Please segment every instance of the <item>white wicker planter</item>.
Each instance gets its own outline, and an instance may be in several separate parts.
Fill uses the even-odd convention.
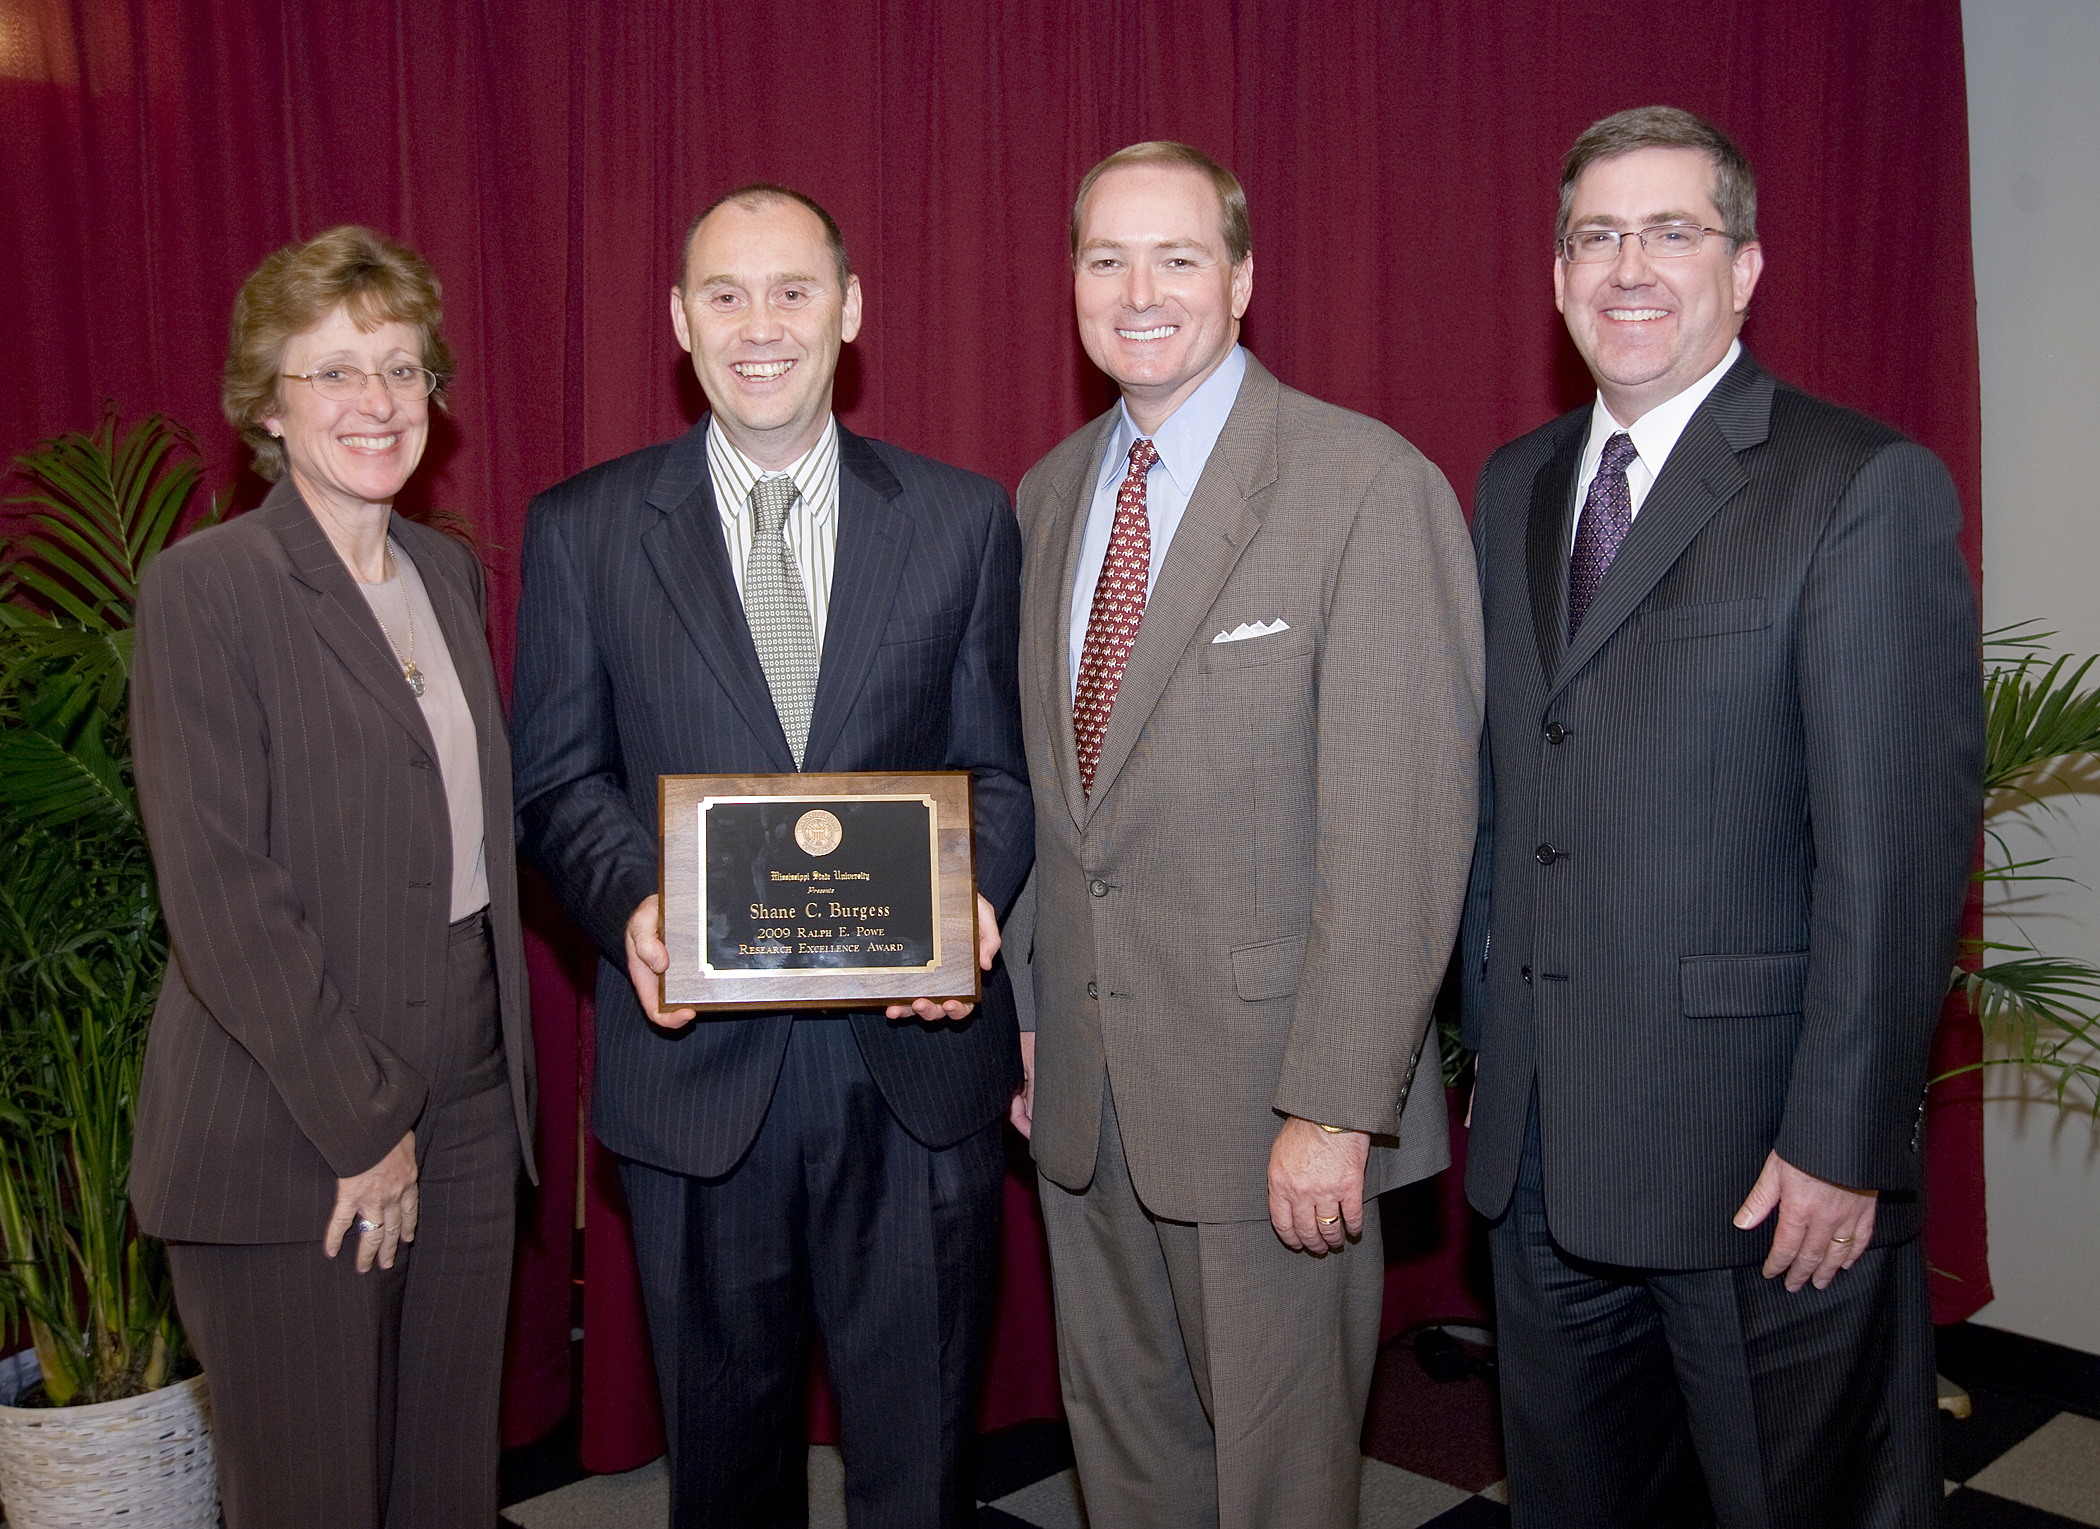
[[[143,1395],[105,1403],[63,1408],[0,1407],[0,1503],[4,1503],[8,1529],[83,1529],[87,1526],[124,1525],[155,1529],[213,1529],[217,1522],[217,1495],[205,1377],[199,1376]]]

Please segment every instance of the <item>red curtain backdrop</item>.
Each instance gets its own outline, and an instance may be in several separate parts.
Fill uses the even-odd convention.
[[[1101,154],[1139,138],[1187,138],[1236,168],[1249,190],[1257,255],[1248,344],[1288,383],[1390,422],[1442,466],[1465,501],[1490,449],[1588,397],[1588,383],[1550,302],[1556,158],[1587,122],[1627,105],[1671,101],[1721,122],[1759,167],[1767,267],[1745,338],[1779,375],[1896,424],[1949,461],[1977,534],[1979,412],[1963,64],[1958,0],[1507,0],[1492,6],[1412,0],[769,0],[485,0],[472,6],[341,0],[0,0],[1,451],[92,424],[106,399],[132,417],[161,409],[196,428],[212,485],[244,508],[261,494],[216,406],[227,319],[238,283],[271,248],[343,221],[367,222],[421,249],[443,277],[459,377],[413,497],[468,516],[489,545],[492,643],[508,677],[523,513],[531,494],[591,464],[685,428],[701,402],[665,312],[679,236],[695,208],[738,181],[773,178],[809,191],[838,215],[867,291],[867,324],[841,369],[839,409],[851,427],[1015,482],[1030,463],[1109,400],[1074,339],[1065,250],[1069,192]],[[590,1072],[589,955],[541,892],[533,931],[545,1178],[522,1243],[507,1430],[514,1441],[551,1425],[566,1408],[576,1118]],[[616,1183],[595,1146],[581,1160],[588,1214],[582,1390],[587,1462],[617,1469],[654,1453],[656,1427]],[[1961,1317],[1989,1298],[1974,1080],[1932,1116],[1933,1262],[1942,1318]],[[1039,1237],[1025,1180],[1010,1183],[1005,1302],[987,1422],[1048,1414],[1056,1404]],[[1447,1185],[1409,1198],[1412,1258],[1396,1257],[1388,1328],[1477,1302],[1450,1253],[1466,1222]],[[1946,1063],[1974,1055],[1975,1026],[1953,1022],[1941,1038]]]

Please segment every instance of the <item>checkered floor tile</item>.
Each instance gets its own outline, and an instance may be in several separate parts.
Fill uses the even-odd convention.
[[[505,1509],[505,1520],[521,1529],[636,1529],[665,1522],[669,1495],[662,1461],[623,1475],[591,1477]],[[1366,1456],[1361,1501],[1361,1529],[1480,1529],[1508,1524],[1498,1485],[1477,1495]],[[1086,1523],[1075,1475],[1068,1466],[980,1504],[980,1529],[1085,1529]],[[836,1449],[819,1445],[810,1449],[810,1529],[844,1529],[843,1471]]]
[[[1969,1328],[1951,1361],[1944,1336],[1942,1365],[1966,1386],[1974,1407],[1966,1420],[1942,1415],[1942,1465],[1947,1478],[1946,1529],[2100,1529],[2100,1400],[2084,1382],[2094,1369],[2085,1356]],[[1380,1360],[1365,1429],[1361,1529],[1500,1529],[1508,1524],[1489,1349],[1436,1336],[1391,1344]],[[1058,1423],[1013,1428],[985,1439],[978,1491],[982,1529],[1084,1529],[1086,1523],[1066,1432]],[[537,1466],[522,1451],[505,1461],[513,1498],[504,1522],[522,1529],[645,1529],[666,1519],[667,1485],[661,1460],[627,1475],[580,1478],[572,1465],[548,1477],[544,1450]],[[843,1474],[837,1450],[817,1446],[809,1454],[811,1529],[844,1529]],[[2075,1381],[2068,1395],[2036,1382],[2053,1354]]]

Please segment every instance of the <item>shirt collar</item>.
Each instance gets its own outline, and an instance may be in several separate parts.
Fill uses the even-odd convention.
[[[1601,458],[1602,447],[1610,435],[1623,431],[1629,434],[1641,460],[1651,473],[1659,475],[1664,462],[1701,404],[1742,354],[1740,339],[1734,339],[1717,365],[1686,389],[1648,410],[1632,426],[1619,425],[1599,395],[1595,402],[1590,437],[1593,455]]]
[[[1191,495],[1228,419],[1245,376],[1248,356],[1243,347],[1236,345],[1214,371],[1150,436],[1159,457],[1158,466],[1166,471],[1184,499]],[[1127,472],[1129,447],[1141,436],[1125,402],[1118,404],[1117,422],[1097,480],[1097,488]]]
[[[725,489],[723,512],[740,516],[747,511],[750,490],[762,477],[791,475],[804,502],[819,521],[828,517],[835,505],[836,495],[825,491],[828,482],[835,482],[838,453],[836,417],[829,416],[822,432],[809,450],[784,469],[769,471],[758,466],[728,439],[717,420],[711,418],[706,438],[710,470]]]

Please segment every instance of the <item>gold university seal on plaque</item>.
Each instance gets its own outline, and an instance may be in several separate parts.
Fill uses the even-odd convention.
[[[821,857],[829,854],[838,847],[842,839],[842,826],[839,819],[828,810],[814,809],[803,814],[796,822],[794,836],[799,847],[812,857]]]

